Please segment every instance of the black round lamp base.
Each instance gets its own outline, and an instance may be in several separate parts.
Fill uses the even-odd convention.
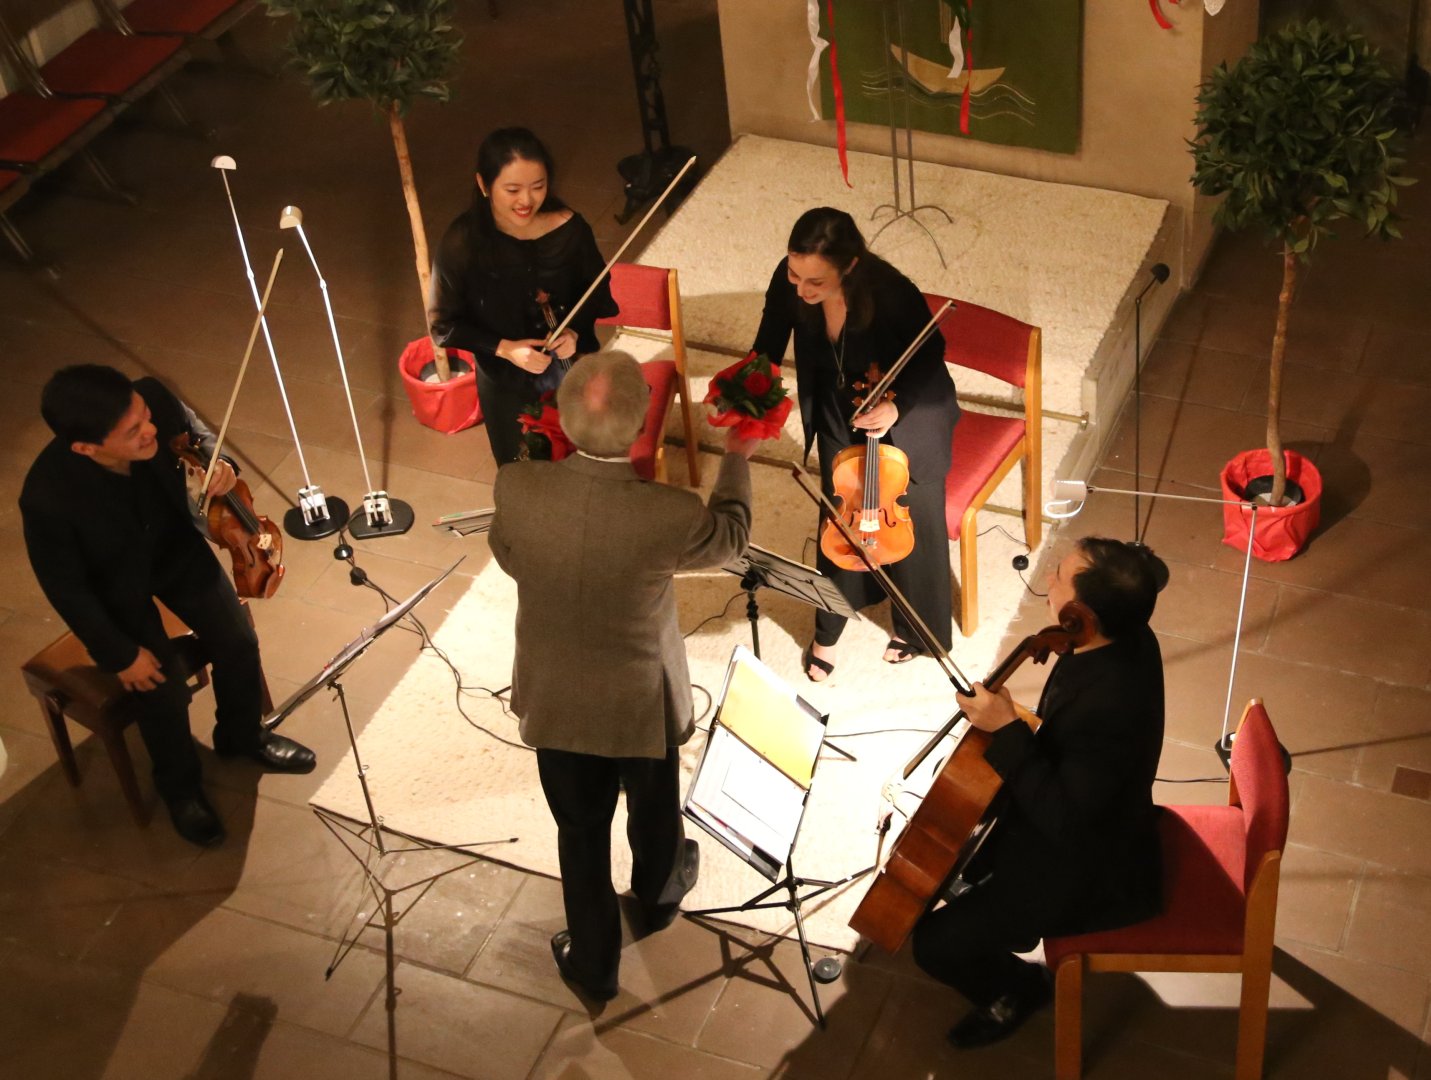
[[[412,528],[415,518],[414,512],[410,504],[398,499],[388,498],[390,521],[384,524],[370,524],[366,512],[361,507],[353,512],[347,523],[348,533],[356,539],[367,539],[404,534]]]
[[[301,508],[290,508],[285,514],[283,521],[284,531],[294,539],[308,541],[321,539],[337,532],[345,526],[349,516],[349,510],[345,501],[335,497],[326,497],[325,501],[329,517],[317,519],[311,523],[305,521]]]

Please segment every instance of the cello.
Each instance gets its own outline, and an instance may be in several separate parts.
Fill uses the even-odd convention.
[[[974,855],[992,824],[985,819],[1003,781],[983,757],[991,736],[971,727],[945,762],[922,803],[892,847],[888,858],[848,923],[851,927],[889,952],[897,951],[922,915]],[[984,685],[995,691],[1027,658],[1043,664],[1050,654],[1067,652],[1090,641],[1097,628],[1096,616],[1084,605],[1074,600],[1059,612],[1060,625],[1030,636],[997,666]],[[962,696],[973,696],[973,688],[880,565],[869,559],[867,567]],[[808,485],[799,467],[791,469],[802,490],[819,505],[828,520],[846,533],[846,540],[854,550],[864,551],[828,499]],[[965,716],[961,710],[934,734],[903,770],[901,779],[905,781]]]

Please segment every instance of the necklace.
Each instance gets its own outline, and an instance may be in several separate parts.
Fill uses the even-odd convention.
[[[843,359],[845,347],[845,327],[842,326],[841,330],[836,339],[830,342],[831,352],[836,364],[836,384],[837,388],[843,389],[845,382],[845,374],[843,366]]]

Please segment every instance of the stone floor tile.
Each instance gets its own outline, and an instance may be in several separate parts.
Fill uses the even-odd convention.
[[[1396,769],[1401,766],[1431,772],[1431,691],[1419,688],[1384,685],[1379,688],[1374,707],[1371,726],[1374,734],[1361,749],[1356,779],[1359,785],[1390,791]]]
[[[225,1011],[221,1005],[123,975],[76,965],[56,966],[52,960],[21,949],[0,965],[0,1038],[5,1046],[6,1074],[18,1077],[81,1077],[111,1080],[128,1080],[133,1077],[176,1077],[196,1074],[189,1071],[202,1058],[207,1034],[221,1024]]]
[[[1151,623],[1155,631],[1230,649],[1237,629],[1237,619],[1242,599],[1242,583],[1240,574],[1178,564],[1170,567],[1169,583],[1159,598]],[[1243,649],[1259,649],[1268,634],[1278,596],[1276,588],[1268,583],[1254,580],[1248,583],[1242,629]]]
[[[394,864],[385,880],[390,888],[398,889],[452,867],[451,872],[436,880],[425,893],[420,885],[406,890],[393,898],[400,920],[394,933],[396,955],[420,965],[458,975],[466,971],[502,920],[524,879],[523,873],[483,859],[473,860],[459,853],[418,851],[388,857]],[[362,940],[376,951],[384,948],[384,934],[376,927],[366,930]]]
[[[1341,950],[1364,865],[1359,859],[1289,842],[1284,851],[1280,876],[1276,933],[1279,940],[1301,943],[1330,951]]]
[[[579,1076],[586,1080],[659,1080],[671,1077],[693,1080],[738,1080],[768,1075],[764,1069],[703,1052],[688,1045],[669,1042],[622,1026],[609,1025],[603,1020],[594,1025],[584,1017],[568,1016],[532,1072],[531,1080],[543,1080]]]
[[[1304,946],[1288,944],[1274,955],[1274,975],[1308,1004],[1300,1008],[1271,1010],[1265,1068],[1269,1077],[1292,1080],[1308,1077],[1318,1080],[1354,1080],[1411,1075],[1421,1046],[1420,1036],[1428,1000],[1428,983],[1424,977],[1343,957]]]
[[[1378,866],[1368,866],[1363,874],[1342,953],[1349,957],[1403,970],[1431,978],[1431,879],[1403,874]]]
[[[1222,408],[1242,399],[1255,376],[1256,363],[1246,355],[1221,351],[1164,338],[1159,340],[1147,356],[1141,376],[1141,392],[1146,396],[1169,398]]]
[[[1431,354],[1431,333],[1405,329],[1392,323],[1374,325],[1364,353],[1360,373],[1369,377],[1393,380],[1425,387],[1431,385],[1431,370],[1425,362],[1425,357]]]
[[[238,992],[272,1000],[276,1017],[336,1036],[347,1036],[384,980],[384,964],[381,955],[357,947],[346,955],[330,976],[324,978],[335,954],[333,943],[319,937],[218,907],[203,916],[152,960],[144,980],[225,1004]]]
[[[1345,371],[1328,370],[1289,361],[1284,366],[1279,414],[1282,421],[1300,423],[1333,430],[1347,437],[1368,422],[1373,401],[1384,393],[1382,385],[1363,376]],[[1266,363],[1253,367],[1239,410],[1265,420],[1267,413],[1270,370]],[[1378,401],[1377,409],[1385,407]]]
[[[394,1021],[397,1054],[463,1076],[489,1080],[527,1077],[564,1016],[558,1008],[403,963],[398,968],[395,981],[400,990]],[[375,996],[351,1037],[362,1045],[389,1050],[389,1021],[382,993]]]
[[[0,938],[23,946],[37,957],[74,958],[82,953],[127,900],[142,891],[134,881],[102,873],[10,845],[0,852]]]
[[[1431,503],[1407,494],[1417,491],[1431,470],[1431,447],[1383,438],[1362,430],[1348,441],[1338,439],[1325,444],[1316,460],[1324,482],[1323,515],[1335,518],[1348,516],[1419,529],[1431,528]]]
[[[1263,651],[1271,656],[1302,661],[1381,680],[1411,685],[1425,685],[1431,677],[1431,660],[1424,646],[1431,637],[1431,613],[1348,598],[1344,596],[1282,586],[1277,603],[1277,613]]]
[[[0,772],[0,837],[4,834],[28,804],[45,785],[51,770],[58,772],[55,751],[51,742],[47,737],[35,735],[28,732],[6,729],[0,732],[0,740],[7,763]]]
[[[1431,877],[1431,847],[1424,842],[1431,831],[1431,804],[1309,774],[1300,774],[1295,789],[1288,840],[1377,864],[1422,877]]]
[[[800,1039],[802,1066],[834,1080],[846,1076],[873,1027],[890,985],[890,976],[864,965],[848,964],[838,982],[819,986],[820,1002],[829,1016],[838,1010],[841,1021],[822,1030],[816,1028],[809,981],[797,941],[763,938],[743,928],[711,923],[714,932],[706,950],[713,959],[719,957],[726,966],[728,982],[700,1036],[697,1047],[711,1053],[765,1067],[775,1067],[796,1039]]]

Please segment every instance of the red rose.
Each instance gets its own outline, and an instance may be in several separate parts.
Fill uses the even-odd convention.
[[[773,384],[772,377],[756,369],[746,376],[743,384],[746,391],[754,398],[761,398],[768,392]]]

